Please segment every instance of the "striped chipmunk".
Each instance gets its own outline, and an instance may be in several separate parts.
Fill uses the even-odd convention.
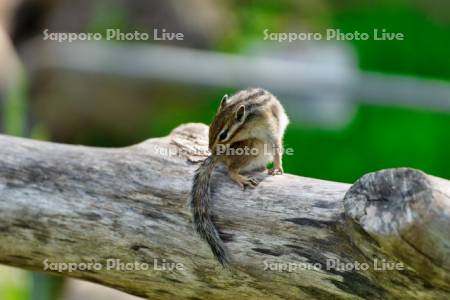
[[[238,92],[231,96],[224,95],[217,112],[209,128],[209,149],[211,153],[201,164],[195,172],[190,200],[190,205],[193,216],[193,223],[196,231],[209,245],[214,255],[223,266],[227,265],[229,261],[224,245],[212,220],[210,209],[210,180],[212,172],[217,165],[222,164],[227,168],[230,178],[242,188],[249,187],[254,187],[258,184],[257,179],[240,174],[244,172],[258,170],[265,171],[268,163],[273,161],[273,168],[267,172],[272,175],[283,174],[282,161],[282,141],[284,133],[289,121],[284,109],[276,97],[266,90],[259,88],[250,88]]]

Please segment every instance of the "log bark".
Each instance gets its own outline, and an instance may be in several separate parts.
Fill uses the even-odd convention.
[[[49,143],[0,135],[0,263],[32,270],[48,272],[95,282],[150,299],[225,299],[245,297],[251,299],[447,299],[450,295],[450,182],[407,168],[385,170],[365,175],[353,185],[287,175],[273,177],[263,174],[256,174],[261,181],[257,188],[243,191],[234,184],[220,167],[213,175],[211,189],[216,222],[223,233],[232,262],[230,269],[223,269],[213,258],[208,247],[193,231],[187,202],[194,170],[207,153],[207,126],[200,124],[188,124],[176,128],[168,137],[152,139],[127,148],[107,149]],[[76,270],[59,272],[56,268],[64,268],[64,263],[76,263]]]

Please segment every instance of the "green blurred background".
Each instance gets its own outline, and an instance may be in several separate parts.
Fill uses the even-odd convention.
[[[41,40],[42,30],[49,28],[55,32],[101,32],[108,28],[118,28],[124,31],[150,32],[155,28],[166,28],[178,32],[186,32],[185,41],[164,43],[171,46],[247,55],[255,46],[282,47],[278,42],[262,40],[264,28],[274,32],[308,31],[322,32],[327,28],[338,28],[345,32],[371,32],[375,27],[405,33],[405,41],[349,41],[343,42],[355,52],[358,70],[411,76],[418,79],[439,79],[450,84],[450,3],[446,1],[403,1],[399,0],[371,1],[300,1],[290,0],[234,1],[97,1],[74,3],[67,1],[19,1],[4,11],[10,12],[4,24],[17,51],[22,66],[16,81],[3,91],[2,128],[5,133],[61,142],[109,147],[126,146],[146,139],[165,135],[180,124],[188,122],[210,123],[222,94],[234,92],[238,87],[196,86],[164,80],[139,78],[126,78],[112,74],[95,74],[60,68],[32,69],[33,55],[24,56],[30,41]],[[285,138],[285,146],[293,148],[295,155],[284,157],[285,172],[304,176],[351,183],[364,174],[376,170],[395,167],[412,167],[440,177],[450,179],[450,128],[449,100],[441,109],[428,107],[426,98],[420,107],[372,101],[372,105],[360,99],[353,99],[351,117],[339,126],[327,126],[297,117],[292,119]],[[53,299],[61,284],[59,280],[2,268],[0,283],[0,300]],[[118,294],[116,299],[125,299],[122,294]]]

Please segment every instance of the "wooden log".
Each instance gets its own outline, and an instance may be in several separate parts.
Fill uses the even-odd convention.
[[[449,182],[411,169],[392,169],[366,175],[351,187],[347,184],[287,175],[279,176],[257,175],[261,182],[256,189],[240,190],[220,168],[213,175],[211,189],[216,222],[226,237],[226,246],[232,260],[230,269],[223,269],[214,259],[207,245],[194,233],[187,204],[193,172],[207,152],[207,126],[200,124],[187,124],[177,128],[168,137],[153,139],[127,148],[107,149],[49,143],[0,135],[0,262],[8,265],[92,281],[149,299],[225,299],[245,297],[251,299],[446,299],[450,296],[449,277]],[[375,261],[393,269],[376,270]]]

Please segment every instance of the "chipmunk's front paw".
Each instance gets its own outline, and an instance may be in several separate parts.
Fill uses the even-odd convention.
[[[253,188],[257,186],[259,182],[254,178],[253,177],[239,176],[232,179],[243,189],[244,191],[246,187],[250,187]]]
[[[269,170],[268,173],[270,175],[282,175],[284,172],[282,168],[273,168]]]

